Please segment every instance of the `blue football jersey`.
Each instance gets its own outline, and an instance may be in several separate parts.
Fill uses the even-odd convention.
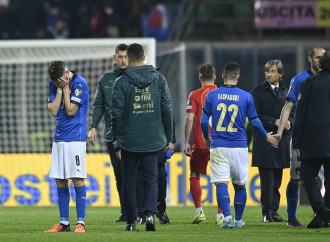
[[[86,141],[86,136],[87,116],[89,104],[89,92],[87,83],[85,79],[80,75],[74,74],[74,75],[69,85],[70,91],[70,98],[71,102],[79,106],[78,110],[74,116],[68,116],[65,107],[64,100],[62,100],[62,103],[56,117],[56,127],[54,139],[54,142]],[[49,95],[48,102],[51,103],[55,98],[57,92],[57,88],[55,84],[49,79]]]
[[[212,118],[212,131],[211,148],[222,147],[247,147],[247,143],[245,126],[246,122],[246,118],[247,116],[250,120],[257,117],[257,113],[255,109],[253,98],[251,94],[235,86],[224,85],[219,88],[208,93],[207,95],[205,104],[203,109],[206,114]]]
[[[300,89],[301,85],[305,79],[306,80],[309,76],[313,75],[309,68],[307,69],[295,76],[291,79],[290,84],[289,90],[287,95],[287,99],[292,99],[297,107],[298,98],[300,93]]]

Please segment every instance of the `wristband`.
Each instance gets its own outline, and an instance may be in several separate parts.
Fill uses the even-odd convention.
[[[57,91],[57,93],[62,93],[62,88],[58,88]]]

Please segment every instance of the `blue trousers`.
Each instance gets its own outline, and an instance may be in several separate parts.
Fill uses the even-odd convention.
[[[136,218],[136,207],[137,209],[136,196],[137,170],[139,164],[143,181],[144,192],[143,205],[145,214],[150,213],[156,213],[157,207],[157,196],[158,190],[157,186],[158,172],[157,160],[159,151],[155,152],[145,153],[132,152],[121,150],[122,160],[122,173],[124,182],[123,183],[123,192],[127,217],[127,223],[133,223]]]

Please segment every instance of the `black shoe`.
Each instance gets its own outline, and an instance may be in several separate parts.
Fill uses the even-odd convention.
[[[136,226],[135,223],[128,223],[130,224],[126,224],[126,226],[125,231],[135,231],[136,230]]]
[[[322,221],[326,221],[330,219],[330,210],[326,208],[325,207],[322,211],[322,212],[316,214],[312,220],[307,226],[307,228],[321,228],[322,226]]]
[[[279,214],[275,213],[274,214],[273,213],[271,217],[273,218],[274,222],[287,222],[287,220],[283,219]]]
[[[153,216],[147,216],[146,219],[146,231],[156,231],[155,222]]]
[[[126,222],[127,219],[125,215],[121,215],[118,220],[113,221],[115,222]]]
[[[170,224],[169,218],[168,217],[165,211],[163,212],[159,212],[159,215],[157,216],[159,219],[159,223],[162,224]]]
[[[268,215],[264,215],[263,220],[264,223],[274,222],[274,221],[271,215],[267,214]]]

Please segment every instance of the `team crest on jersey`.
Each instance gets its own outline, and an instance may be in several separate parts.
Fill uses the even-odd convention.
[[[292,86],[290,86],[288,94],[289,92],[291,94],[293,91],[294,87]]]
[[[80,96],[82,94],[82,90],[78,89],[75,89],[74,94],[75,92],[75,96]]]

